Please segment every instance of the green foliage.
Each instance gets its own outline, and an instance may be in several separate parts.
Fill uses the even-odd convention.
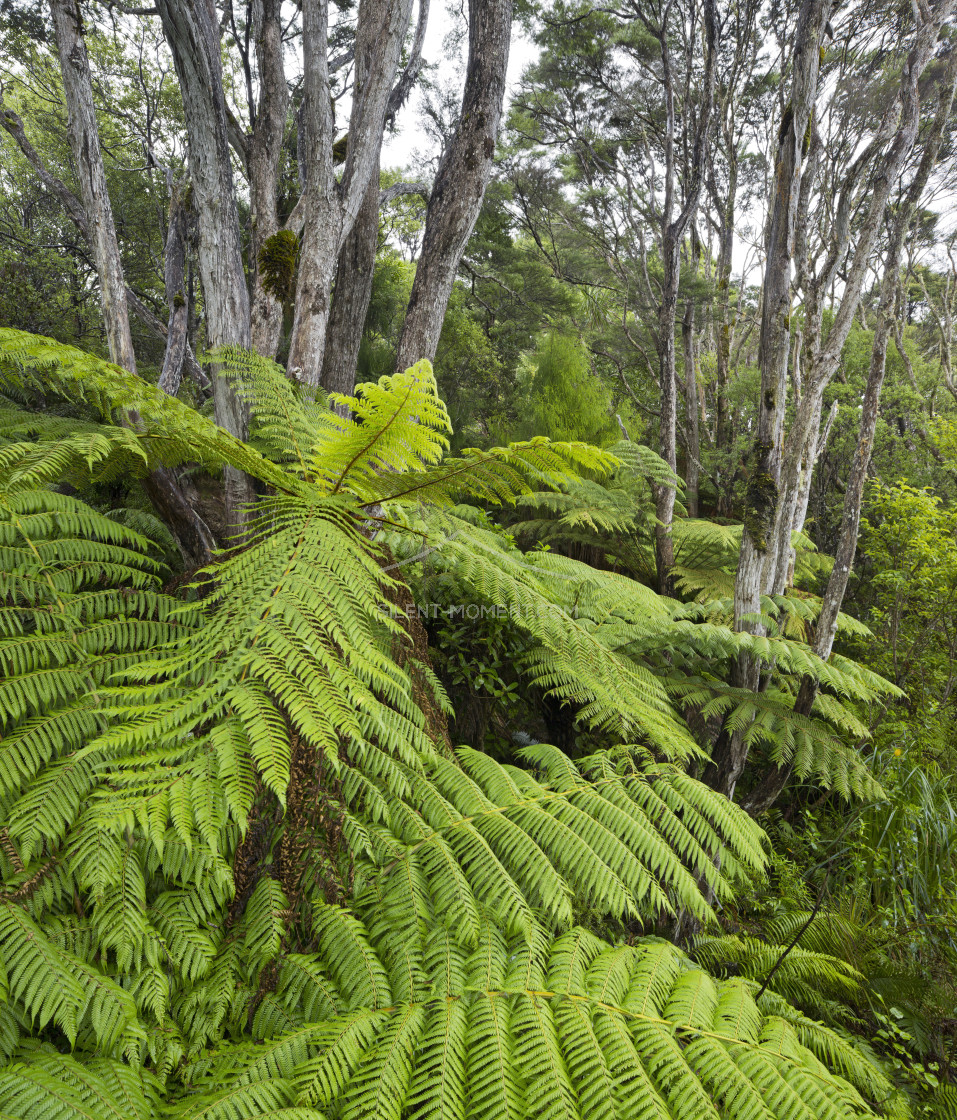
[[[544,335],[528,358],[527,374],[529,381],[528,391],[530,410],[519,426],[521,434],[546,433],[556,439],[581,440],[600,445],[609,442],[615,431],[610,396],[600,381],[592,373],[587,355],[580,343],[553,330]]]
[[[3,332],[5,385],[24,402],[39,386],[100,407],[103,422],[67,432],[61,419],[10,409],[0,445],[0,545],[4,553],[0,770],[1,960],[8,997],[0,1018],[0,1109],[6,1117],[280,1117],[630,1116],[651,1118],[865,1117],[892,1100],[892,1087],[869,1055],[746,979],[716,980],[646,928],[683,913],[704,922],[764,865],[763,833],[739,808],[689,776],[683,764],[700,754],[661,680],[634,652],[663,627],[680,662],[682,642],[727,641],[728,630],[685,619],[642,585],[545,552],[528,557],[452,502],[462,495],[500,501],[615,467],[616,459],[583,445],[536,440],[441,461],[448,421],[427,364],[361,388],[339,415],[318,408],[263,360],[220,353],[256,414],[255,446],[241,444],[121,370],[49,342]],[[551,745],[531,744],[514,766],[466,749],[449,758],[421,706],[402,618],[385,607],[397,583],[368,523],[386,525],[407,553],[441,533],[441,558],[473,595],[511,603],[534,640],[527,662],[538,683],[579,704],[581,720],[624,746],[574,759]],[[269,486],[247,540],[200,576],[203,595],[165,596],[149,539],[56,489],[60,481],[189,457],[244,468]],[[804,673],[813,663],[797,644],[767,639],[766,657]],[[583,918],[630,932],[630,945],[583,930]],[[117,407],[139,413],[133,429],[111,423]]]
[[[882,671],[928,702],[948,691],[954,657],[957,653],[957,631],[955,625],[957,598],[957,515],[926,489],[918,490],[902,482],[892,486],[875,485],[870,492],[869,515],[863,523],[863,551],[873,566],[872,584],[880,594],[871,611],[871,625],[882,638],[883,657],[875,661]]]

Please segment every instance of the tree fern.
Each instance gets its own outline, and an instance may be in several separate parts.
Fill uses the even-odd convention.
[[[726,636],[631,581],[587,577],[571,560],[525,557],[504,537],[457,515],[449,505],[460,494],[503,498],[612,464],[601,452],[537,442],[439,464],[445,413],[426,368],[384,380],[326,414],[254,361],[243,383],[261,418],[257,446],[241,444],[123,371],[47,341],[3,332],[7,389],[24,404],[40,391],[98,408],[103,424],[75,439],[54,417],[9,421],[0,450],[0,539],[5,569],[0,656],[12,671],[2,687],[0,957],[8,993],[0,1021],[0,1115],[15,1117],[273,1118],[531,1116],[859,1118],[890,1101],[892,1089],[868,1056],[749,979],[717,980],[646,930],[682,910],[708,923],[712,908],[763,865],[763,834],[744,813],[684,772],[700,751],[673,702],[675,686],[641,647],[661,624],[670,638],[728,649]],[[393,655],[406,630],[387,607],[395,563],[369,535],[372,519],[405,542],[402,558],[444,533],[443,564],[478,595],[522,609],[537,643],[528,657],[529,678],[576,703],[613,746],[581,759],[538,743],[511,766],[470,750],[451,757],[431,740],[408,664]],[[244,546],[218,558],[198,599],[164,596],[150,540],[55,489],[61,478],[188,459],[246,469],[268,485]],[[771,640],[762,654],[802,670],[813,662],[797,644]],[[617,929],[633,943],[613,944],[582,928],[583,917]],[[117,408],[140,417],[130,430],[111,423]],[[845,688],[865,695],[871,683],[857,677]]]

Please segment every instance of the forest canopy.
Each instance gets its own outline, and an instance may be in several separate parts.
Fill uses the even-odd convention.
[[[957,487],[956,1],[830,0],[476,0],[446,9],[423,0],[0,0],[0,1119],[41,1120],[850,1120],[957,1116]]]

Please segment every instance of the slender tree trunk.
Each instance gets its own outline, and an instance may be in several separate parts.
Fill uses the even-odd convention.
[[[791,330],[791,272],[804,158],[809,146],[811,120],[817,96],[821,37],[830,13],[831,0],[802,0],[795,37],[791,94],[780,126],[763,287],[759,355],[761,385],[757,436],[750,455],[742,544],[735,585],[734,621],[737,629],[754,629],[753,615],[758,614],[778,497],[781,466],[781,448]],[[743,756],[724,760],[719,788],[732,793],[746,758],[746,748]],[[751,664],[739,665],[738,683],[754,687],[757,681]]]
[[[730,380],[733,321],[731,306],[731,277],[734,236],[734,212],[737,188],[737,153],[730,150],[727,154],[729,169],[728,194],[720,211],[719,244],[717,267],[717,285],[715,346],[716,368],[715,409],[715,449],[721,453],[728,448],[732,436],[728,408],[728,391]],[[719,476],[717,501],[719,514],[728,515],[731,509],[731,480]]]
[[[813,472],[826,447],[832,426],[839,410],[839,403],[835,400],[832,404],[827,420],[820,430],[813,444],[808,446],[803,465],[798,500],[792,525],[792,532],[799,533],[803,532],[807,517]],[[794,574],[793,569],[796,558],[792,548],[791,559],[791,570],[788,577],[787,586],[792,586]]]
[[[184,197],[185,189],[182,184],[174,184],[170,204],[164,263],[165,288],[169,310],[167,344],[159,385],[168,394],[175,395],[179,389],[187,346],[189,309],[186,295],[185,274],[188,227],[187,201]]]
[[[383,200],[408,190],[424,193],[427,201],[428,192],[424,184],[396,184],[384,193],[380,191],[379,164],[377,160],[354,226],[339,253],[321,380],[322,389],[351,395],[355,385],[357,364],[364,325],[371,297],[376,253],[378,247],[379,215]],[[392,121],[406,99],[421,69],[423,48],[429,13],[429,0],[419,0],[416,31],[409,57],[404,70],[389,97],[385,120]]]
[[[398,346],[397,369],[405,369],[421,359],[433,359],[438,345],[443,320],[461,257],[479,214],[493,161],[504,96],[514,0],[469,0],[469,53],[461,115],[458,127],[441,160],[429,203],[421,253]]]
[[[675,335],[678,289],[677,248],[667,236],[664,255],[666,275],[658,317],[659,404],[660,413],[659,428],[660,453],[673,472],[677,473],[677,381]],[[674,565],[674,548],[672,529],[676,496],[675,489],[669,486],[657,486],[656,491],[655,557],[659,592],[667,596],[673,591],[671,572]]]
[[[275,358],[282,330],[283,312],[281,302],[264,289],[258,265],[258,255],[265,241],[279,230],[278,201],[279,163],[281,156],[290,97],[283,66],[281,0],[260,0],[252,5],[254,24],[253,30],[260,86],[254,124],[248,146],[251,242],[250,255],[251,288],[250,333],[252,348],[266,357]]]
[[[903,245],[913,215],[920,202],[939,155],[943,135],[952,110],[957,84],[957,59],[956,55],[949,62],[946,77],[942,82],[936,115],[924,144],[920,163],[891,226],[868,375],[861,411],[858,437],[844,498],[841,527],[834,563],[823,598],[821,612],[817,621],[814,648],[817,655],[826,661],[832,652],[840,612],[857,548],[864,491],[878,418],[881,393],[885,375],[888,342],[895,325],[895,309]],[[792,759],[787,765],[771,769],[749,794],[743,804],[750,813],[757,815],[771,807],[784,788],[792,773],[794,764]],[[818,689],[818,680],[804,677],[793,709],[801,716],[810,716]],[[920,71],[910,74],[911,88],[916,97]]]
[[[955,0],[944,0],[918,27],[901,76],[898,99],[887,109],[881,131],[889,142],[885,154],[878,159],[870,181],[866,209],[846,275],[843,294],[825,341],[815,351],[805,381],[805,389],[785,445],[772,537],[774,543],[764,590],[772,594],[782,594],[787,585],[791,531],[800,494],[801,465],[805,448],[817,439],[823,395],[839,367],[841,354],[859,307],[865,281],[871,267],[872,255],[885,222],[888,203],[914,147],[920,122],[920,80],[935,51],[940,30],[956,7]]]
[[[683,205],[674,217],[678,184],[675,147],[675,127],[674,84],[667,23],[658,29],[665,108],[665,197],[661,215],[662,294],[658,310],[657,341],[659,368],[660,413],[660,454],[674,471],[677,465],[676,447],[677,427],[677,381],[675,335],[680,272],[680,246],[689,226],[697,212],[703,180],[704,164],[714,102],[716,29],[714,0],[705,0],[703,12],[706,44],[705,70]],[[674,565],[674,548],[672,534],[675,500],[675,489],[661,486],[656,488],[655,556],[659,592],[669,595],[673,589],[671,571]]]
[[[309,385],[318,385],[323,357],[332,286],[339,244],[341,224],[333,164],[334,123],[327,55],[328,27],[328,6],[325,0],[303,0],[304,97],[299,120],[299,138],[302,149],[301,164],[305,169],[303,230],[288,368],[291,376]]]
[[[345,164],[339,185],[333,175],[333,122],[327,56],[328,0],[303,0],[304,96],[302,130],[305,146],[306,178],[303,235],[289,363],[290,371],[312,387],[320,383],[327,338],[333,284],[340,252],[355,224],[378,165],[385,122],[411,12],[412,0],[360,0],[355,55],[356,77]]]
[[[718,326],[716,342],[716,447],[723,450],[729,442],[729,427],[727,393],[730,377],[730,363],[732,322],[731,305],[731,277],[734,236],[734,205],[737,188],[737,164],[736,153],[729,155],[729,175],[728,196],[721,211],[717,268],[717,318]]]
[[[692,300],[688,300],[682,324],[686,424],[687,460],[685,484],[688,517],[698,518],[700,460],[700,440],[697,374],[694,349],[694,334],[695,308]]]
[[[83,34],[82,16],[77,0],[50,0],[68,115],[68,133],[77,171],[81,199],[98,273],[100,301],[111,361],[133,372],[137,370],[128,318],[125,280],[103,165],[93,99],[91,74]]]
[[[238,214],[227,128],[227,109],[222,82],[221,45],[215,7],[212,0],[157,0],[157,7],[179,80],[188,136],[189,162],[198,227],[199,252],[198,256],[205,311],[207,342],[211,348],[226,346],[250,349],[250,306],[243,265]],[[213,393],[215,422],[241,440],[248,437],[248,411],[227,379],[214,374]],[[228,524],[240,534],[256,497],[250,479],[242,472],[228,466],[223,471]]]
[[[363,330],[371,296],[377,244],[380,202],[379,169],[377,164],[357,219],[339,254],[321,378],[322,389],[351,396],[355,385],[356,371]]]
[[[94,255],[98,275],[101,307],[111,361],[135,374],[137,366],[129,323],[125,281],[102,157],[94,106],[91,74],[83,33],[82,18],[77,0],[51,0],[50,6],[54,24],[68,114],[68,131],[81,191],[82,219]],[[196,567],[208,561],[215,544],[211,534],[187,501],[172,470],[156,468],[144,480],[144,486],[156,510],[174,533],[187,563]],[[140,421],[134,413],[126,421],[134,425]]]
[[[735,587],[734,620],[736,629],[758,629],[753,617],[759,612],[766,560],[777,501],[788,360],[790,349],[791,273],[804,158],[808,151],[811,121],[817,95],[821,37],[830,12],[830,0],[803,0],[796,27],[792,71],[791,94],[779,129],[772,204],[768,230],[759,349],[761,388],[757,436],[751,453],[742,542]],[[717,739],[704,781],[730,798],[747,761],[748,745],[741,731],[724,728]],[[757,689],[760,684],[759,669],[751,659],[743,655],[732,672],[735,685]]]

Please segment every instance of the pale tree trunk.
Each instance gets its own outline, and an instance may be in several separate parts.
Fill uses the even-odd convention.
[[[715,422],[715,447],[722,452],[730,443],[730,430],[727,395],[730,381],[731,355],[731,342],[733,327],[733,317],[731,307],[731,277],[734,236],[734,217],[737,186],[737,152],[729,151],[727,155],[729,163],[729,176],[728,195],[721,209],[718,242],[715,350],[716,357]],[[730,510],[730,482],[727,498],[723,488],[719,486],[719,510]]]
[[[258,255],[265,241],[278,231],[278,178],[289,100],[289,94],[283,67],[281,0],[259,0],[251,6],[254,17],[253,38],[255,43],[259,82],[259,95],[247,151],[251,214],[251,233],[250,266],[252,281],[250,337],[252,348],[266,357],[275,358],[282,330],[283,314],[282,302],[264,289],[258,265]]]
[[[304,215],[288,370],[291,376],[308,385],[318,385],[324,350],[331,291],[339,246],[341,221],[334,171],[333,147],[335,127],[327,55],[328,27],[328,4],[323,0],[303,0],[304,95],[299,124],[299,139],[305,178],[303,193]]]
[[[356,371],[363,330],[371,296],[379,229],[378,219],[383,198],[379,183],[379,166],[377,161],[354,226],[339,253],[320,385],[325,390],[351,395],[355,385]],[[416,32],[407,64],[389,97],[386,114],[387,121],[392,121],[407,97],[421,69],[423,48],[430,7],[428,0],[419,0]],[[423,184],[397,184],[385,192],[385,198],[410,190],[429,195]]]
[[[50,0],[68,114],[68,131],[81,192],[82,216],[97,267],[101,308],[111,361],[136,374],[136,362],[129,322],[125,280],[104,169],[93,100],[92,81],[83,33],[82,18],[77,0]],[[210,532],[187,501],[172,470],[156,468],[144,480],[144,486],[155,508],[173,532],[188,565],[198,566],[208,561],[216,544]],[[140,418],[131,413],[126,420],[135,426]]]
[[[942,139],[952,110],[957,82],[957,55],[949,61],[946,77],[942,79],[937,111],[924,145],[920,163],[892,225],[887,249],[867,383],[861,413],[858,438],[845,493],[840,534],[833,567],[824,595],[816,629],[814,648],[817,655],[826,660],[832,652],[840,612],[857,548],[864,491],[873,445],[885,372],[888,342],[895,325],[895,307],[903,245],[910,222],[923,194],[940,152]],[[770,808],[785,786],[793,770],[793,760],[786,765],[771,769],[746,798],[744,806],[754,816]],[[804,716],[810,716],[818,689],[818,681],[805,677],[795,702],[795,711]]]
[[[311,387],[319,386],[327,337],[332,290],[339,254],[357,219],[378,166],[385,122],[411,12],[412,0],[360,0],[355,53],[355,88],[350,119],[347,152],[341,181],[337,186],[333,171],[333,123],[327,54],[328,0],[305,0],[303,7],[304,94],[302,126],[306,169],[303,235],[289,361],[289,371]]]
[[[714,446],[720,452],[726,451],[733,438],[733,423],[729,414],[728,391],[730,383],[732,342],[737,315],[732,306],[731,280],[739,174],[739,155],[747,147],[743,139],[748,115],[743,110],[758,50],[757,19],[760,9],[758,0],[748,1],[729,10],[729,22],[723,25],[725,43],[731,38],[733,55],[729,65],[718,73],[716,99],[716,140],[709,157],[709,174],[707,183],[711,201],[712,225],[717,235],[716,294],[710,321],[713,330],[716,366],[714,400]],[[732,510],[734,468],[723,466],[719,458],[715,475],[718,514],[729,516]],[[728,180],[723,185],[717,180],[714,155],[719,152],[723,154]]]
[[[377,164],[355,223],[339,254],[321,376],[321,386],[325,391],[351,395],[355,385],[357,364],[365,320],[370,301],[377,246],[380,203],[379,169]]]
[[[830,12],[830,0],[803,0],[795,32],[790,97],[779,131],[763,287],[759,359],[761,378],[758,429],[751,455],[742,542],[735,587],[734,622],[736,629],[758,629],[754,616],[760,611],[764,569],[777,500],[788,359],[790,350],[791,274],[801,189],[802,171],[818,87],[821,37]],[[730,798],[745,765],[749,749],[741,731],[724,728],[716,741],[704,781]],[[742,656],[734,668],[733,677],[736,686],[758,688],[759,671],[750,658]]]
[[[798,533],[803,532],[807,516],[813,472],[826,447],[834,421],[839,409],[838,401],[834,401],[823,428],[820,428],[820,416],[815,426],[815,438],[806,446],[797,501],[791,532]],[[791,569],[788,579],[788,586],[793,585],[793,566],[796,558],[792,549]]]
[[[686,232],[698,209],[714,98],[716,33],[714,0],[705,0],[703,11],[706,52],[700,104],[683,204],[675,217],[678,175],[676,166],[674,84],[667,17],[658,31],[665,113],[664,202],[661,214],[661,250],[663,277],[657,320],[660,408],[659,452],[674,472],[677,467],[677,381],[675,336],[680,270],[680,248]],[[658,486],[655,493],[656,509],[655,548],[658,589],[663,594],[670,594],[673,588],[671,571],[674,565],[674,547],[672,529],[676,494],[672,487]],[[692,65],[689,55],[686,66]]]
[[[700,468],[700,440],[698,386],[694,347],[694,333],[695,311],[693,301],[689,299],[682,323],[686,427],[687,460],[686,471],[686,502],[688,517],[698,518],[698,499]]]
[[[759,610],[777,503],[781,464],[781,437],[785,406],[792,301],[791,276],[804,161],[808,149],[811,120],[817,96],[821,37],[830,13],[830,0],[803,0],[795,34],[790,98],[780,127],[767,244],[758,357],[761,379],[757,435],[750,456],[742,543],[735,584],[734,621],[736,629],[756,629],[753,617]],[[740,740],[734,757],[720,760],[722,779],[720,788],[730,796],[746,758],[746,750]],[[754,687],[757,682],[750,663],[739,666],[739,683]]]
[[[919,203],[939,155],[942,137],[951,113],[957,81],[957,58],[952,58],[940,93],[936,115],[923,149],[921,160],[893,221],[886,255],[868,378],[861,410],[859,433],[844,499],[841,527],[834,565],[827,584],[816,629],[814,651],[823,659],[830,657],[837,629],[837,624],[857,546],[864,489],[872,451],[885,372],[888,340],[894,326],[894,312],[903,243],[913,214]],[[902,118],[895,145],[903,134],[908,153],[914,145],[919,121],[919,81],[928,56],[921,61],[920,43],[910,55],[902,80],[904,90]],[[771,769],[743,801],[747,810],[756,815],[770,807],[784,788],[793,770],[793,759],[787,765]],[[804,677],[793,709],[803,717],[810,716],[818,689],[817,679]],[[896,167],[895,183],[902,168]]]
[[[469,52],[460,122],[441,160],[431,193],[419,261],[398,346],[396,365],[401,371],[422,359],[434,359],[447,306],[461,257],[477,220],[492,167],[504,96],[514,0],[469,0]]]
[[[188,339],[188,325],[189,311],[185,280],[185,273],[188,231],[188,216],[185,196],[186,190],[184,184],[174,184],[172,188],[164,260],[164,280],[169,312],[167,346],[159,382],[160,387],[170,395],[176,395],[180,386]]]
[[[806,449],[817,441],[823,395],[838,369],[841,353],[857,313],[875,247],[884,224],[888,203],[913,149],[920,122],[920,78],[935,53],[939,31],[957,5],[954,0],[944,0],[917,29],[914,46],[908,54],[901,78],[899,95],[886,112],[876,142],[888,143],[886,153],[878,159],[868,183],[866,208],[846,275],[843,294],[825,341],[814,351],[805,382],[804,391],[785,445],[777,505],[774,513],[773,544],[764,592],[781,595],[788,585],[788,573],[792,569],[791,534],[800,493],[802,460]],[[843,256],[840,244],[831,251],[835,263]],[[849,234],[839,231],[845,243]]]
[[[111,361],[133,372],[137,370],[128,318],[125,280],[103,165],[93,99],[91,74],[83,34],[82,17],[77,0],[50,0],[68,116],[68,133],[76,167],[82,205],[87,221],[99,281],[100,301]]]
[[[251,348],[249,297],[244,274],[237,205],[232,173],[225,98],[223,88],[219,29],[213,0],[157,0],[157,7],[179,80],[188,136],[189,163],[198,228],[198,259],[206,319],[207,344],[213,349],[224,346]],[[215,422],[238,439],[248,438],[248,411],[225,376],[213,375],[213,394]],[[227,520],[232,532],[241,535],[256,497],[250,477],[230,466],[223,469]]]

